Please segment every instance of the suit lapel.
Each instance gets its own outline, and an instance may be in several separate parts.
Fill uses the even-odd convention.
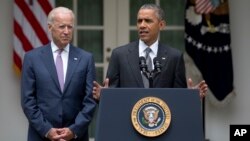
[[[167,48],[161,44],[159,42],[158,49],[157,58],[159,59],[162,67],[162,70],[166,70],[168,59],[168,55]],[[154,87],[156,83],[157,84],[158,84],[157,82],[159,81],[161,77],[159,76],[162,74],[158,74],[155,78],[154,81]]]
[[[59,90],[60,89],[60,85],[58,79],[55,65],[54,61],[51,47],[50,43],[48,44],[45,46],[44,46],[42,51],[41,52],[41,56],[40,56],[44,63],[54,82],[57,86]]]
[[[70,45],[69,54],[68,60],[68,64],[66,78],[64,86],[64,91],[66,90],[69,84],[75,69],[81,58],[79,54],[72,45]]]
[[[167,48],[162,45],[159,43],[158,52],[157,56],[160,60],[163,68],[164,67],[165,67],[168,60],[168,55]]]
[[[136,42],[129,47],[127,57],[128,63],[131,69],[131,73],[133,74],[135,79],[136,79],[137,84],[141,87],[145,87],[143,85],[143,81],[141,75],[139,64],[139,46],[138,42]]]

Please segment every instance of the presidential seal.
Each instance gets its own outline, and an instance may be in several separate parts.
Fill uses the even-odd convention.
[[[132,123],[137,132],[138,132],[143,135],[149,137],[155,137],[160,135],[164,133],[168,128],[170,124],[171,120],[171,113],[169,108],[167,104],[162,100],[156,97],[146,97],[141,99],[134,105],[134,106],[131,113],[131,117]]]

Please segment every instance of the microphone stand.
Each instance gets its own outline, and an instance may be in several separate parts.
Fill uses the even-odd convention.
[[[154,58],[153,63],[154,61],[154,70],[149,72],[149,75],[150,73],[148,80],[149,78],[149,85],[150,83],[149,87],[152,88],[153,88],[153,78],[155,78],[161,71],[161,64],[158,58],[156,58],[158,57]]]
[[[153,88],[153,80],[161,71],[159,68],[155,67],[156,68],[152,71],[148,71],[145,73],[143,74],[148,78],[149,82],[149,88]]]
[[[154,72],[152,71],[150,71],[148,76],[149,84],[149,88],[153,88],[153,82]]]
[[[161,71],[161,66],[160,62],[156,57],[154,60],[154,66],[155,66],[154,70],[150,71],[149,71],[145,62],[146,62],[145,58],[144,57],[140,57],[140,63],[139,61],[140,67],[140,68],[144,76],[148,79],[149,83],[149,88],[153,88],[153,80]]]

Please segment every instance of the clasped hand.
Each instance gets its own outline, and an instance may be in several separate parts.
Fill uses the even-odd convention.
[[[48,138],[52,141],[68,141],[74,138],[74,135],[72,131],[68,128],[51,128],[48,134]]]

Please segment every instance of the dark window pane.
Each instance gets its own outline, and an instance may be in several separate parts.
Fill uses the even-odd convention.
[[[78,25],[103,25],[103,1],[101,0],[78,0],[77,3],[78,4],[77,15]]]
[[[169,30],[171,31],[162,31],[160,37],[161,42],[165,43],[175,48],[177,48],[182,51],[184,51],[184,31],[181,30],[179,31],[180,30],[176,31],[177,30],[173,31]]]
[[[103,31],[84,30],[78,30],[78,40],[77,38],[78,45],[79,47],[84,49],[92,53],[93,53],[95,61],[95,62],[102,63],[103,61]]]
[[[98,81],[101,85],[103,81],[103,67],[96,67],[96,77],[97,83]]]
[[[160,3],[161,8],[165,11],[165,15],[166,15],[165,19],[167,23],[167,25],[184,25],[184,10],[185,0],[161,0]]]
[[[66,7],[72,10],[74,9],[72,9],[73,7],[73,1],[71,0],[56,0],[55,3],[56,7],[61,6]]]
[[[137,31],[130,31],[130,41],[133,41],[138,40],[138,35]]]

